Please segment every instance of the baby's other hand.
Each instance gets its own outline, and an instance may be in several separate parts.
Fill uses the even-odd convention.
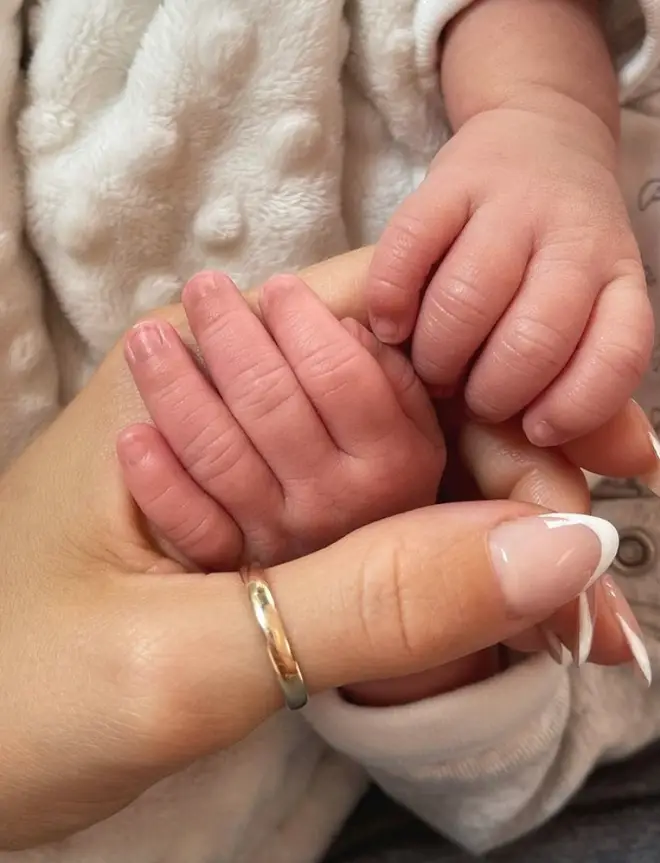
[[[653,339],[653,322],[641,260],[615,175],[616,145],[608,129],[584,107],[559,99],[560,109],[552,117],[539,111],[504,107],[472,117],[439,153],[425,182],[398,208],[376,249],[370,273],[368,300],[373,331],[385,342],[396,344],[413,335],[412,361],[421,378],[440,394],[464,383],[467,407],[479,418],[497,423],[524,411],[524,429],[532,444],[554,446],[594,430],[617,412],[637,387],[648,363]]]
[[[173,546],[190,562],[207,569],[232,569],[246,560],[269,565],[305,554],[377,519],[434,503],[445,459],[444,441],[432,406],[410,363],[396,349],[382,345],[356,321],[338,322],[300,278],[282,275],[267,282],[259,296],[263,324],[227,277],[204,272],[186,286],[182,300],[207,370],[204,374],[173,328],[159,321],[142,322],[128,335],[126,355],[133,376],[154,424],[129,427],[118,439],[118,454],[128,488],[157,535]]]

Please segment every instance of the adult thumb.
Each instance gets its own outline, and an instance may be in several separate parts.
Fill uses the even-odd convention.
[[[402,676],[430,668],[499,642],[542,620],[586,589],[607,569],[617,550],[618,536],[611,523],[591,516],[546,514],[526,504],[495,501],[441,505],[391,518],[361,529],[326,549],[265,573],[310,693],[367,680]],[[184,738],[197,750],[185,753],[190,757],[236,742],[282,704],[281,694],[244,586],[237,574],[202,577],[137,578],[131,584],[142,596],[133,607],[142,609],[144,617],[139,629],[152,649],[157,645],[157,679],[167,690],[158,700],[167,705],[167,726],[175,731],[179,747]]]

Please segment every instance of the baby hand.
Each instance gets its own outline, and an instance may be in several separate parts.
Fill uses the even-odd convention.
[[[396,349],[382,345],[356,321],[338,322],[300,279],[286,275],[269,280],[260,293],[261,323],[228,277],[204,273],[193,279],[184,290],[182,301],[206,367],[204,374],[172,327],[155,320],[138,325],[128,336],[126,354],[130,369],[154,424],[129,427],[118,439],[118,454],[129,491],[157,534],[191,562],[207,569],[228,569],[250,560],[269,565],[305,554],[338,539],[358,527],[390,515],[434,503],[445,457],[444,443],[435,414],[422,385],[406,359]]]
[[[465,400],[473,415],[497,423],[524,411],[523,427],[532,444],[554,446],[596,429],[619,410],[638,385],[648,363],[653,339],[653,321],[640,257],[614,173],[615,147],[610,132],[586,109],[568,105],[560,118],[529,110],[501,108],[472,117],[439,153],[426,179],[395,214],[376,249],[370,273],[368,300],[373,331],[381,340],[397,344],[413,334],[412,362],[423,380],[440,394],[465,381]]]

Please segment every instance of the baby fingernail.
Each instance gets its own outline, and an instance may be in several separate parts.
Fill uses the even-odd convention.
[[[533,445],[541,447],[552,446],[557,445],[558,441],[558,435],[556,430],[551,424],[546,421],[541,421],[528,428],[524,428],[528,439]]]
[[[641,630],[632,610],[627,601],[611,576],[607,575],[602,579],[603,593],[603,598],[613,612],[616,620],[632,655],[634,663],[647,685],[651,685],[652,677],[652,671],[649,656],[643,640]]]
[[[119,437],[119,453],[120,459],[130,466],[134,467],[144,462],[149,453],[149,447],[143,436],[139,432],[132,428],[128,428],[121,433]]]
[[[137,325],[128,336],[127,346],[128,352],[132,360],[137,361],[144,361],[155,355],[161,351],[166,342],[166,338],[164,330],[161,324],[155,321],[148,321]]]
[[[371,321],[371,328],[374,335],[382,342],[388,344],[395,344],[400,341],[399,334],[399,329],[397,325],[388,319],[375,317]]]
[[[579,595],[598,579],[610,565],[618,549],[618,534],[613,525],[601,518],[576,514],[544,514],[502,523],[490,532],[489,543],[493,568],[499,578],[506,603],[512,615],[522,617],[547,614]]]
[[[222,274],[218,274],[209,270],[205,270],[194,275],[183,288],[182,296],[186,301],[190,301],[196,303],[204,302],[208,297],[217,295],[217,280],[222,278]]]

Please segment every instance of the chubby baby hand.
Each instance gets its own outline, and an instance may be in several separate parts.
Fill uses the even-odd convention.
[[[204,372],[171,326],[154,320],[139,324],[127,337],[126,354],[130,369],[154,424],[132,426],[119,435],[118,454],[128,488],[156,534],[188,561],[205,569],[233,569],[242,562],[255,561],[269,565],[304,554],[338,539],[358,527],[390,515],[434,503],[445,459],[444,441],[432,406],[410,363],[394,348],[382,345],[355,320],[337,321],[307,286],[296,276],[279,276],[267,282],[260,293],[261,322],[228,277],[203,272],[185,287],[182,300],[205,366]]]
[[[372,328],[380,339],[394,345],[412,336],[412,356],[416,372],[440,395],[463,385],[467,408],[480,419],[497,423],[524,411],[524,429],[531,443],[543,446],[560,444],[597,428],[621,408],[640,382],[652,350],[653,320],[639,253],[615,175],[616,147],[610,131],[586,109],[559,98],[556,112],[501,107],[470,118],[438,154],[425,181],[397,210],[376,249],[370,273],[368,298]]]

